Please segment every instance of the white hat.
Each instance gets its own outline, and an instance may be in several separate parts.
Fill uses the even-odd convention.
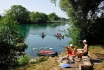
[[[74,44],[70,44],[70,47],[74,46],[72,45]]]
[[[83,40],[83,42],[88,42],[85,40]]]

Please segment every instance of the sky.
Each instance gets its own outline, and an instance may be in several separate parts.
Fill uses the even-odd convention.
[[[59,8],[58,3],[58,1],[55,7],[55,4],[51,3],[50,0],[0,0],[0,14],[4,13],[4,10],[10,9],[12,7],[10,6],[17,5],[21,5],[27,9],[28,11],[33,12],[31,11],[37,12],[41,12],[47,14],[51,14],[49,13],[55,12],[57,16],[58,15],[60,17],[68,18],[65,12],[64,12]]]

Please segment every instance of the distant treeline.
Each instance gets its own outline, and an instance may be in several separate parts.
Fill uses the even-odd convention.
[[[24,24],[29,23],[41,23],[52,22],[56,22],[54,21],[58,22],[67,21],[70,19],[63,18],[58,16],[53,12],[47,15],[47,14],[40,12],[31,12],[29,11],[24,7],[20,5],[15,5],[11,6],[11,8],[7,10],[6,9],[3,15],[0,15],[0,18],[6,18],[7,17],[12,20],[17,21],[17,22],[23,24],[21,23],[26,23]]]

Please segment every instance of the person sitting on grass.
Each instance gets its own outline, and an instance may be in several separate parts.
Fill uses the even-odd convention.
[[[84,49],[78,50],[77,51],[76,57],[77,55],[78,57],[80,62],[82,60],[82,56],[87,56],[88,54],[88,45],[86,40],[83,40],[84,47],[82,48]]]

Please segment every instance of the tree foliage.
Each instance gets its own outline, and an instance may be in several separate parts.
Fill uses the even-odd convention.
[[[0,20],[2,18],[1,14],[0,16]]]
[[[1,65],[5,68],[3,69],[5,70],[6,67],[6,70],[8,70],[8,68],[16,65],[17,60],[20,55],[23,55],[24,52],[27,47],[28,46],[24,43],[24,39],[23,39],[21,35],[20,37],[19,30],[17,29],[18,27],[17,22],[13,20],[9,20],[11,19],[7,17],[5,18],[3,18],[0,22],[0,67]]]
[[[30,18],[29,15],[29,11],[24,7],[20,5],[13,5],[13,7],[12,5],[10,9],[5,11],[4,15],[6,16],[4,17],[8,17],[12,19],[13,20],[17,21],[19,23],[25,23],[29,22]]]
[[[77,45],[80,43],[80,40],[87,39],[90,45],[91,44],[103,44],[104,42],[104,29],[103,31],[104,23],[103,25],[104,19],[104,0],[59,0],[60,8],[67,13],[67,14],[70,18],[70,24],[72,24],[72,26],[69,30],[69,34],[72,38],[72,42]]]
[[[63,20],[63,21],[67,19],[59,17],[54,13],[51,13],[48,15],[44,13],[38,12],[31,12],[29,11],[24,7],[20,5],[14,5],[12,6],[11,7],[11,8],[7,10],[5,10],[3,18],[4,17],[5,18],[6,17],[10,18],[12,20],[16,21],[21,24],[23,23],[27,24],[25,23],[44,23],[50,21],[55,21],[60,20],[58,21]]]
[[[50,13],[48,16],[48,18],[50,21],[57,20],[60,18],[53,12],[54,13]]]
[[[48,20],[47,15],[45,13],[35,12],[31,12],[30,14],[30,18],[32,23],[41,23],[49,21]]]

